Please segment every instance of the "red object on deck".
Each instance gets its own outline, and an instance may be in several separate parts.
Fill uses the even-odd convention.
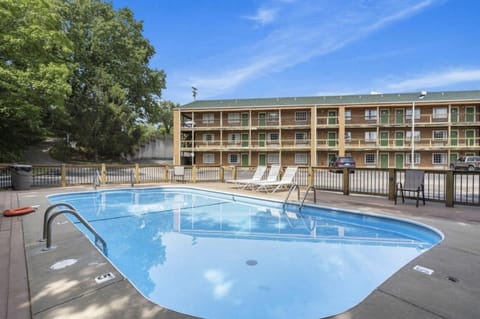
[[[35,212],[35,209],[32,207],[23,207],[21,208],[13,208],[3,211],[3,215],[8,217],[9,216],[15,216],[22,215]]]

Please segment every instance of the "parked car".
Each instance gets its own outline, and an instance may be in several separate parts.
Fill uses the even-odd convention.
[[[454,170],[466,170],[471,171],[480,170],[480,156],[465,156],[458,158],[455,162],[451,163],[450,168]]]
[[[343,168],[352,168],[351,172],[352,172],[356,165],[355,160],[351,157],[337,157],[333,159],[329,162],[329,167],[332,168],[331,171],[341,172]]]

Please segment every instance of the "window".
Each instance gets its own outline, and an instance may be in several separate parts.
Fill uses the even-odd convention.
[[[209,133],[205,133],[204,135],[203,133],[203,142],[206,144],[210,144],[214,142],[214,134]]]
[[[415,141],[420,141],[420,131],[414,131],[414,137]],[[411,141],[412,137],[412,133],[411,131],[407,131],[406,134],[406,140],[407,142]]]
[[[420,164],[420,154],[418,153],[414,153],[414,164]],[[405,162],[407,164],[411,164],[411,153],[407,153],[406,155]]]
[[[306,144],[307,142],[307,134],[304,132],[296,132],[295,135],[295,143],[298,144]]]
[[[433,140],[436,141],[446,141],[447,139],[447,131],[445,130],[434,130],[433,133]]]
[[[308,163],[308,154],[306,153],[295,153],[295,164],[302,165],[307,165]]]
[[[376,164],[376,154],[374,153],[366,153],[365,156],[365,164]]]
[[[240,122],[240,113],[228,113],[228,123],[231,124],[239,124]]]
[[[345,110],[345,121],[351,121],[351,110]]]
[[[412,109],[406,109],[406,115],[405,113],[406,120],[412,120]],[[415,111],[415,120],[420,120],[420,113],[421,115],[420,109],[416,108]]]
[[[212,153],[204,153],[203,156],[203,163],[206,164],[214,164],[215,162],[215,155]]]
[[[377,118],[377,110],[375,109],[369,109],[365,110],[365,120],[369,120],[369,121],[378,119]]]
[[[238,164],[240,162],[240,158],[238,154],[229,154],[228,157],[228,162],[231,164]]]
[[[345,142],[349,142],[347,143],[351,142],[352,138],[352,136],[351,132],[346,132],[345,135]]]
[[[272,124],[277,124],[279,121],[279,113],[277,112],[269,112],[267,116],[267,121]]]
[[[239,144],[241,139],[240,133],[231,133],[229,134],[228,135],[228,143],[231,144]]]
[[[447,153],[433,153],[432,156],[432,163],[435,164],[447,164]]]
[[[204,113],[203,116],[203,120],[202,118],[203,124],[213,124],[214,122],[214,113]]]
[[[297,111],[299,112],[295,112],[295,121],[299,122],[303,122],[307,121],[308,117],[307,116],[307,112],[305,111]]]
[[[446,107],[437,107],[433,108],[433,119],[438,119],[436,120],[443,119],[447,119],[448,117],[448,108]]]
[[[371,131],[369,132],[365,132],[365,142],[376,142],[377,138],[377,132],[375,131]]]
[[[279,133],[275,133],[277,132],[273,133],[268,133],[268,141],[273,144],[278,144],[279,142]]]
[[[279,161],[279,154],[277,153],[269,153],[267,158],[268,164],[277,164],[281,163]]]

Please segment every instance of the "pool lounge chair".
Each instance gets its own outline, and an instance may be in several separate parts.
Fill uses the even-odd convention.
[[[261,181],[257,183],[256,183],[251,187],[255,188],[255,186],[257,191],[264,191],[269,192],[267,191],[272,190],[272,193],[276,192],[277,190],[289,187],[293,184],[293,180],[295,176],[297,171],[297,167],[287,167],[284,174],[281,179],[282,180],[276,181]]]
[[[234,187],[238,187],[245,188],[249,183],[253,182],[257,182],[261,180],[262,180],[263,176],[266,171],[267,167],[265,166],[258,166],[252,178],[248,179],[239,179],[227,180],[224,182],[229,183],[235,183]]]
[[[423,201],[423,205],[425,205],[424,184],[424,171],[416,170],[405,170],[405,176],[404,183],[397,183],[395,189],[394,200],[395,206],[397,203],[398,192],[400,192],[402,197],[402,203],[406,202],[405,201],[405,194],[406,192],[410,194],[413,193],[415,196],[412,198],[416,199],[416,207],[420,206],[419,205],[419,200],[421,196]]]
[[[258,183],[269,182],[273,182],[277,181],[279,176],[280,170],[280,165],[276,164],[273,165],[272,164],[268,172],[267,178],[264,180],[256,181],[252,181],[248,183],[243,187],[252,189],[256,187],[257,187]]]

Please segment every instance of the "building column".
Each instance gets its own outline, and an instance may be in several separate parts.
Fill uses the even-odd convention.
[[[340,106],[338,109],[338,153],[339,151],[338,155],[341,156],[345,156],[345,106]]]
[[[173,112],[173,164],[176,165],[180,165],[181,163],[181,145],[182,141],[181,140],[181,136],[180,132],[181,132],[180,110],[181,109],[174,109]]]

